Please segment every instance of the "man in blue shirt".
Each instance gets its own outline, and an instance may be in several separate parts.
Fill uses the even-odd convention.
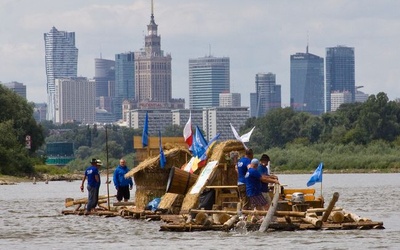
[[[125,159],[120,159],[120,163],[119,164],[116,168],[113,175],[113,179],[114,185],[117,190],[117,199],[119,203],[123,197],[125,202],[129,201],[130,195],[130,190],[131,190],[133,186],[133,182],[131,177],[127,178],[125,178],[125,174],[129,172]]]
[[[262,194],[261,183],[279,183],[277,179],[274,179],[266,175],[261,175],[257,168],[259,164],[258,159],[253,158],[249,166],[248,171],[245,177],[246,183],[246,193],[249,199],[249,209],[264,210],[268,210],[268,205],[267,201]]]
[[[84,183],[87,178],[88,182],[87,187],[88,193],[88,202],[86,208],[85,214],[89,214],[93,209],[95,209],[98,203],[99,190],[100,186],[100,175],[98,170],[102,164],[100,160],[97,160],[93,158],[91,162],[91,166],[90,166],[85,170],[85,174],[82,180],[82,183],[80,187],[81,191],[84,192]]]
[[[260,159],[260,163],[257,168],[261,175],[265,175],[275,179],[276,179],[277,181],[278,177],[272,174],[271,175],[270,166],[270,159],[268,155],[267,154],[263,154]],[[268,183],[262,182],[261,185],[261,191],[265,199],[267,200],[268,206],[271,204],[271,198],[269,193],[270,189],[268,185]]]
[[[237,163],[236,166],[236,170],[238,174],[238,180],[237,184],[238,186],[239,196],[241,200],[242,206],[242,208],[246,208],[248,204],[248,200],[246,194],[246,183],[245,176],[248,170],[248,166],[250,163],[253,157],[253,150],[251,149],[246,149],[245,154],[245,156],[241,157]]]

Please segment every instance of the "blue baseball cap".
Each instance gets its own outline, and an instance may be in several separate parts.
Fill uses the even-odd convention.
[[[251,161],[251,165],[252,164],[258,165],[259,164],[259,160],[255,158],[254,157]]]

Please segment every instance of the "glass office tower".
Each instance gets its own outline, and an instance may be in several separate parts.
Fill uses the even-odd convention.
[[[45,62],[47,81],[47,112],[46,119],[54,121],[55,115],[55,103],[54,99],[55,89],[55,79],[62,78],[77,77],[78,54],[78,50],[75,46],[75,33],[73,32],[59,31],[53,26],[49,33],[44,33],[45,49]]]
[[[321,57],[308,53],[308,47],[306,53],[297,53],[290,56],[290,106],[296,111],[307,112],[315,115],[319,115],[323,113],[325,108],[324,105],[324,61]]]
[[[351,99],[353,103],[355,100],[355,55],[353,47],[338,46],[336,47],[332,47],[326,48],[326,91],[327,111],[331,111],[330,107],[331,99],[330,94],[334,92],[344,92],[349,91],[351,94]]]

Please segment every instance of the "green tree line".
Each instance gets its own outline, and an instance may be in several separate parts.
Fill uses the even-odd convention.
[[[37,162],[35,153],[42,145],[44,141],[43,129],[41,125],[37,124],[33,116],[34,103],[29,103],[23,98],[12,91],[1,85],[0,86],[0,157],[1,161],[0,166],[0,174],[15,175],[24,175],[34,173],[33,165]],[[26,148],[26,136],[30,136],[31,140],[30,148]]]
[[[249,119],[241,129],[242,133],[249,131],[252,127],[256,126],[248,146],[259,153],[266,152],[271,156],[273,162],[282,169],[309,169],[318,165],[319,161],[324,161],[326,166],[333,169],[386,168],[394,168],[399,169],[399,159],[397,153],[400,148],[400,106],[399,102],[389,100],[386,94],[381,92],[376,95],[371,95],[365,103],[342,104],[336,112],[325,113],[320,116],[315,116],[308,113],[294,111],[290,108],[281,108],[273,110],[263,117]]]

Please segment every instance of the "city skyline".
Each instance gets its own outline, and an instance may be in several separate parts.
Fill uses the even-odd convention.
[[[400,36],[394,32],[400,24],[400,15],[397,10],[400,5],[398,1],[323,1],[245,1],[207,1],[196,2],[177,0],[164,1],[156,0],[154,4],[154,11],[162,40],[164,52],[172,54],[172,98],[185,98],[187,108],[189,103],[189,90],[188,63],[189,59],[210,55],[221,57],[229,57],[231,62],[231,92],[242,93],[242,106],[250,106],[249,96],[254,90],[254,78],[257,73],[273,72],[276,76],[276,83],[282,86],[282,106],[290,106],[290,55],[299,52],[304,52],[308,42],[310,53],[325,58],[325,48],[341,45],[355,48],[355,86],[364,86],[362,91],[369,94],[387,93],[390,99],[400,97],[400,88],[397,88],[397,81],[400,77],[396,63],[400,53],[396,48],[400,40]],[[17,81],[26,85],[28,101],[46,102],[46,77],[45,73],[43,35],[53,26],[60,30],[74,32],[76,37],[76,46],[79,50],[78,76],[94,78],[94,58],[114,59],[115,54],[142,49],[150,12],[151,0],[124,1],[118,0],[111,2],[103,0],[71,1],[61,3],[47,0],[40,0],[33,2],[26,0],[13,1],[5,0],[0,3],[0,15],[2,19],[0,23],[0,81],[5,82]]]

